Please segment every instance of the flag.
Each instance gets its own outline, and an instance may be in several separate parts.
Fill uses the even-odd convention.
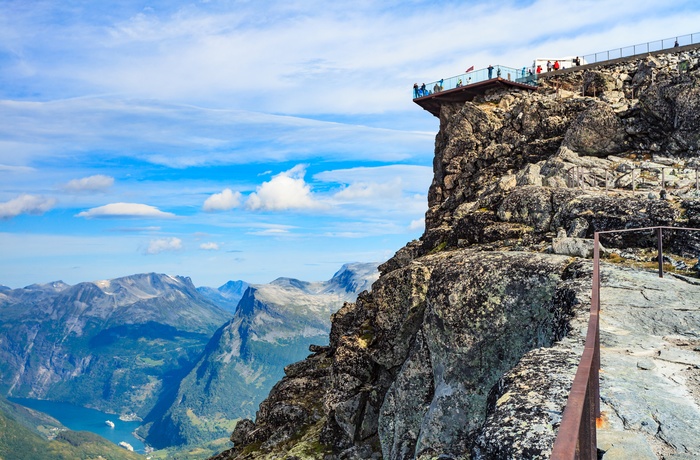
[[[473,65],[471,66],[467,69],[465,73],[467,73],[474,70],[474,66]]]

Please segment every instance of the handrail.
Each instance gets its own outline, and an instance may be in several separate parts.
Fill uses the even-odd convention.
[[[561,423],[552,449],[551,460],[597,460],[596,420],[600,415],[600,389],[599,385],[600,351],[599,313],[600,309],[600,247],[599,238],[601,234],[621,233],[654,230],[657,236],[659,277],[663,277],[662,230],[673,230],[700,231],[699,228],[657,226],[601,231],[594,233],[594,250],[591,303],[587,334],[583,354],[576,373],[563,414]]]
[[[700,33],[692,33],[686,35],[663,39],[645,43],[627,46],[582,56],[582,60],[587,64],[602,62],[627,57],[675,48],[675,47],[691,45],[700,43]]]
[[[532,67],[524,66],[518,69],[501,65],[491,66],[491,72],[486,68],[473,71],[468,71],[459,75],[426,84],[419,85],[413,89],[413,99],[435,94],[437,92],[455,88],[491,79],[496,77],[496,73],[500,68],[502,78],[526,85],[537,86],[537,75],[534,60]],[[700,43],[700,32],[683,35],[604,51],[581,56],[581,65],[592,64],[659,51]],[[545,69],[541,69],[546,73]]]
[[[416,83],[413,89],[413,97],[414,99],[435,94],[439,92],[448,90],[488,80],[500,78],[511,81],[532,86],[536,86],[536,75],[528,74],[527,68],[517,69],[501,65],[496,65],[481,69],[470,71],[451,77],[443,79],[426,84],[424,83],[420,85]]]

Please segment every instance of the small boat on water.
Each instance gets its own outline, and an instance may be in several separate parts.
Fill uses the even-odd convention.
[[[107,425],[111,428],[114,428],[115,426],[115,425],[112,421],[108,420],[106,420],[105,423]]]

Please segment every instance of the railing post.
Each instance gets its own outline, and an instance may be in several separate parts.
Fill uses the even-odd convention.
[[[663,256],[662,252],[663,248],[662,237],[662,228],[658,226],[657,231],[657,239],[658,257],[659,277],[663,279]]]
[[[664,167],[660,168],[662,169],[661,186],[661,190],[665,190],[665,169]]]

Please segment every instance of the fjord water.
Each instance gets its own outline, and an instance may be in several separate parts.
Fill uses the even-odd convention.
[[[133,436],[132,432],[139,426],[140,422],[127,422],[119,420],[118,416],[66,403],[22,398],[8,398],[13,402],[35,410],[43,412],[53,417],[70,429],[76,431],[88,431],[99,435],[116,444],[122,441],[126,442],[132,446],[136,452],[145,453],[145,447],[143,442]],[[110,420],[116,425],[112,428],[105,424],[106,420]]]

